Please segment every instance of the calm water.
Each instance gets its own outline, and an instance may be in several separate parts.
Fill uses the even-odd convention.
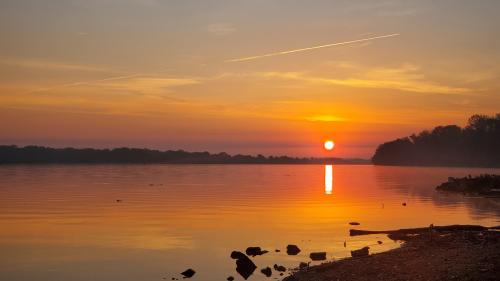
[[[434,191],[434,187],[449,176],[462,176],[487,172],[500,173],[499,169],[420,168],[357,166],[285,165],[82,165],[62,166],[0,166],[0,280],[107,280],[169,280],[191,266],[198,272],[191,280],[225,280],[230,274],[241,280],[234,269],[236,264],[228,257],[232,250],[244,250],[249,246],[260,246],[272,252],[253,259],[260,268],[277,263],[288,267],[297,266],[300,261],[309,261],[308,255],[312,251],[327,251],[329,260],[348,256],[350,250],[369,245],[373,253],[398,246],[381,235],[352,238],[348,237],[349,221],[357,221],[362,224],[356,228],[375,230],[460,223],[500,225],[500,202],[492,199],[466,198],[460,195],[442,194]],[[288,243],[297,244],[303,251],[297,256],[287,256],[283,251]],[[267,280],[258,269],[249,280]],[[382,245],[376,244],[377,240],[385,241]],[[275,253],[273,249],[281,249],[282,253]]]

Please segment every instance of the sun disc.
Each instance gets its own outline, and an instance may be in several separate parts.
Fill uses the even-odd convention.
[[[326,141],[325,140],[324,147],[327,150],[332,150],[334,147],[334,142],[330,140]]]

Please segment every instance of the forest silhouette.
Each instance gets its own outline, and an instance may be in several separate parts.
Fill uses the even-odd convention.
[[[500,113],[494,116],[478,115],[474,115],[469,118],[467,125],[463,128],[456,125],[439,126],[430,131],[426,130],[421,132],[417,135],[414,134],[408,137],[400,138],[380,145],[372,158],[372,162],[377,165],[400,165],[423,166],[455,166],[500,167]]]
[[[360,159],[324,158],[304,158],[285,156],[267,156],[259,155],[255,156],[238,154],[236,155],[230,155],[224,152],[213,154],[206,152],[189,152],[182,150],[171,150],[163,151],[146,149],[132,148],[99,149],[87,148],[82,149],[70,148],[53,148],[38,146],[30,146],[20,147],[13,145],[0,145],[0,164],[39,164],[62,163],[160,163],[183,164],[330,164],[334,163],[339,164],[365,164],[370,162],[368,160]]]

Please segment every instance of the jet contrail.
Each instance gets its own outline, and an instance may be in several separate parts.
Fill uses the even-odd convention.
[[[37,92],[42,92],[60,88],[70,87],[82,85],[86,85],[95,83],[108,81],[119,80],[128,79],[141,76],[145,76],[142,74],[130,74],[132,75],[121,76],[117,76],[100,79],[87,81],[83,81],[75,82],[64,84],[56,85],[51,87],[32,90],[28,91],[23,94],[27,94]]]
[[[335,43],[305,48],[278,52],[261,55],[254,56],[227,60],[224,62],[237,62],[248,61],[262,58],[282,55],[313,50],[317,49],[330,47],[344,45],[374,40],[379,39],[393,37],[401,35],[399,34],[388,34],[390,35],[385,35],[367,38],[349,41]]]

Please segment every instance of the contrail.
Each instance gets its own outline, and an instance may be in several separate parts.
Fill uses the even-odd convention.
[[[393,37],[401,35],[399,34],[388,34],[390,35],[385,35],[367,38],[349,41],[335,43],[329,44],[310,47],[306,48],[291,50],[283,51],[272,53],[267,54],[248,57],[227,60],[224,62],[240,62],[253,60],[263,58],[288,54],[313,50],[317,49],[330,47],[344,45],[374,40],[379,39]]]
[[[75,82],[64,84],[56,85],[48,88],[44,88],[32,90],[25,93],[26,94],[37,92],[42,92],[60,88],[70,87],[82,85],[86,85],[95,83],[108,81],[119,80],[128,79],[140,76],[145,76],[142,74],[130,74],[132,75],[121,76],[117,76],[100,79],[87,81],[83,81]]]

